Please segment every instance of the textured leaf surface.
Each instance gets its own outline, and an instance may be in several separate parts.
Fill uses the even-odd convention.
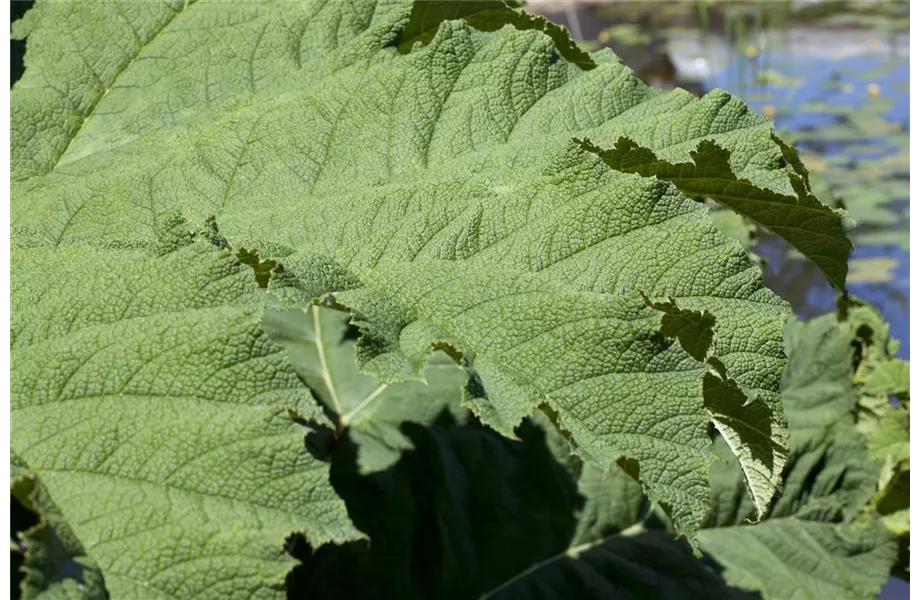
[[[641,297],[711,314],[716,320],[709,352],[722,362],[722,380],[757,406],[757,423],[740,414],[741,423],[772,432],[784,426],[777,388],[785,361],[779,334],[789,308],[762,286],[760,273],[739,245],[718,234],[704,206],[688,198],[670,180],[613,169],[571,139],[584,137],[603,149],[626,137],[670,164],[687,163],[704,140],[721,148],[720,159],[737,178],[785,199],[801,196],[804,177],[772,134],[770,123],[721,90],[698,100],[685,91],[664,92],[646,87],[609,52],[592,55],[593,70],[567,60],[550,28],[481,26],[468,19],[442,21],[431,39],[402,54],[397,47],[414,11],[412,5],[384,3],[118,4],[119,20],[93,4],[48,2],[16,29],[30,38],[26,74],[13,91],[14,236],[28,234],[54,246],[90,239],[112,244],[157,247],[157,222],[174,209],[196,223],[214,214],[233,248],[256,248],[280,265],[293,309],[319,297],[351,309],[364,333],[356,353],[361,371],[388,385],[421,378],[433,347],[451,352],[469,373],[465,402],[484,421],[507,436],[538,403],[553,408],[579,454],[603,471],[618,458],[634,459],[645,491],[669,510],[682,533],[691,533],[707,512],[710,453],[703,382],[711,370],[661,334],[660,316]],[[768,444],[752,493],[764,511],[782,471],[784,450]],[[742,440],[734,449],[749,466],[755,451]]]
[[[291,367],[286,352],[267,337],[260,325],[265,297],[249,267],[203,240],[155,257],[133,250],[99,250],[80,247],[14,249],[12,288],[12,445],[45,483],[68,523],[105,574],[107,588],[115,598],[181,598],[243,595],[255,598],[283,597],[284,576],[295,562],[282,551],[285,537],[300,530],[316,545],[359,537],[328,480],[328,465],[312,458],[303,445],[307,429],[294,420],[326,421]]]
[[[895,396],[905,399],[909,399],[909,362],[896,359],[881,363],[866,380],[864,388],[865,393],[876,396]]]
[[[177,0],[158,2],[69,3],[39,2],[13,29],[14,38],[29,38],[25,72],[11,99],[13,178],[22,179],[45,173],[89,155],[110,150],[159,127],[184,120],[200,112],[211,112],[217,105],[247,100],[259,91],[273,88],[305,69],[323,70],[330,54],[398,5],[372,2],[224,3]]]
[[[729,584],[745,589],[759,591],[766,599],[808,599],[839,598],[868,600],[877,598],[882,585],[887,581],[894,555],[890,537],[877,521],[863,526],[839,527],[831,524],[791,519],[767,520],[753,527],[736,527],[724,529],[700,530],[700,540],[705,552],[712,554],[725,569],[724,576]]]
[[[779,481],[779,465],[784,464],[786,457],[787,432],[784,424],[771,409],[770,400],[762,398],[755,392],[747,392],[728,376],[726,367],[720,358],[710,353],[716,321],[709,311],[681,309],[672,299],[667,302],[649,302],[650,306],[662,312],[661,331],[665,336],[677,339],[684,350],[698,361],[706,363],[712,370],[703,377],[703,399],[715,429],[719,432],[739,461],[756,510],[756,519],[763,516],[775,494]]]
[[[774,172],[769,183],[738,177],[730,163],[730,152],[711,140],[703,140],[690,154],[693,162],[676,163],[658,157],[652,150],[642,147],[628,138],[620,138],[612,149],[604,150],[586,140],[581,141],[582,147],[599,155],[612,168],[626,172],[658,177],[672,182],[687,195],[708,197],[784,238],[809,259],[815,262],[833,285],[842,290],[845,286],[847,262],[853,248],[844,231],[844,215],[822,203],[808,189],[806,176],[791,167],[786,170],[787,181],[782,182],[782,171]],[[783,144],[787,152],[795,152]]]
[[[108,598],[103,577],[94,561],[88,557],[84,547],[65,520],[46,489],[25,463],[13,452],[11,456],[11,496],[39,518],[37,524],[19,533],[18,540],[12,540],[13,550],[24,554],[21,569],[24,573],[21,589],[21,597],[25,600],[104,600]]]
[[[790,422],[790,434],[798,445],[802,445],[813,439],[823,439],[827,427],[841,424],[848,429],[848,419],[858,398],[859,392],[854,380],[854,346],[855,331],[847,325],[839,326],[836,315],[828,314],[808,322],[790,320],[783,331],[788,355],[794,354],[799,360],[788,362],[783,379],[783,393],[785,409]]]
[[[909,436],[909,412],[905,410],[897,410],[893,409],[880,420],[877,428],[871,435],[869,439],[869,451],[872,458],[880,460],[890,460],[896,463],[910,459]]]

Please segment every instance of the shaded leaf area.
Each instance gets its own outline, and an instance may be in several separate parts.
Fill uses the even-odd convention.
[[[714,316],[707,311],[681,309],[672,298],[667,302],[651,302],[646,298],[644,298],[651,307],[664,313],[661,320],[661,331],[666,337],[678,339],[681,347],[697,361],[702,362],[706,360],[713,337],[713,327],[716,321]]]
[[[24,64],[25,44],[24,40],[11,39],[10,72],[10,84],[11,88],[22,76],[24,69]],[[22,0],[11,4],[10,11],[10,23],[17,21],[34,5],[34,0]]]
[[[266,288],[271,278],[271,273],[277,266],[277,262],[272,260],[262,260],[260,259],[258,250],[249,250],[242,248],[236,252],[236,258],[243,264],[250,266],[253,270],[256,281],[260,287]]]
[[[82,543],[71,528],[35,473],[13,452],[11,456],[11,490],[12,516],[11,547],[13,568],[11,597],[26,600],[107,600],[109,596],[99,567],[88,555]]]
[[[10,40],[7,45],[7,84],[9,88],[13,87],[22,76],[25,67],[23,59],[26,53],[26,40]]]
[[[621,528],[633,523],[642,504],[641,488],[622,471],[611,471],[610,477],[589,470],[574,476],[554,458],[554,435],[527,419],[516,432],[521,441],[511,441],[474,422],[459,425],[446,411],[431,428],[407,423],[402,430],[415,446],[386,471],[361,476],[357,461],[358,447],[347,437],[340,442],[333,455],[332,483],[345,500],[357,526],[367,533],[371,541],[324,547],[314,552],[303,540],[294,540],[293,553],[304,562],[289,577],[288,598],[541,598],[556,595],[584,598],[728,598],[741,597],[719,580],[718,574],[692,555],[687,544],[668,532],[638,532],[634,535],[617,535]]]
[[[39,524],[39,516],[27,508],[11,494],[10,498],[11,506],[11,528],[10,533],[11,545],[10,549],[11,569],[11,598],[19,598],[21,594],[21,586],[25,578],[25,573],[22,569],[25,558],[25,548],[21,542],[22,533]]]
[[[826,315],[808,322],[790,321],[785,328],[786,349],[789,359],[783,382],[784,401],[790,429],[790,454],[783,478],[783,491],[763,522],[754,526],[746,525],[754,510],[745,496],[740,470],[730,460],[715,464],[712,472],[713,510],[699,537],[702,549],[722,565],[727,582],[777,600],[803,593],[812,598],[875,599],[892,570],[897,571],[898,544],[886,525],[877,501],[881,465],[872,449],[872,437],[864,435],[861,403],[866,399],[859,378],[867,371],[874,372],[894,346],[887,336],[887,327],[874,309],[856,303],[844,312]],[[899,410],[888,402],[885,412]]]
[[[642,600],[647,598],[737,600],[755,598],[728,585],[720,578],[714,565],[707,565],[692,554],[686,545],[675,541],[671,533],[656,531],[648,531],[629,536],[615,536],[587,545],[570,549],[562,556],[538,565],[508,581],[502,586],[484,595],[484,598],[510,600],[520,598],[574,597],[581,598],[621,598],[629,600]]]
[[[17,21],[35,4],[35,0],[10,0],[7,4],[9,11],[8,16],[11,24]]]

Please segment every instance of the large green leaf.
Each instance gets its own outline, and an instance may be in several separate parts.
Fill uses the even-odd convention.
[[[62,516],[105,575],[106,586],[115,598],[157,598],[222,597],[242,594],[255,598],[283,598],[285,574],[295,562],[283,552],[285,537],[301,530],[314,545],[360,538],[344,511],[345,507],[328,482],[328,465],[312,457],[305,448],[306,422],[328,423],[291,367],[287,354],[262,331],[261,322],[267,295],[256,282],[252,269],[206,240],[193,241],[174,220],[160,238],[180,240],[155,256],[143,251],[72,246],[65,248],[14,248],[12,287],[12,445],[52,494]]]
[[[762,286],[760,273],[737,244],[719,235],[705,209],[666,180],[615,170],[571,140],[577,135],[605,148],[625,136],[667,160],[685,162],[704,139],[720,145],[732,174],[786,198],[802,178],[772,134],[772,125],[722,90],[698,100],[684,90],[667,93],[647,87],[610,53],[594,54],[590,71],[559,56],[557,41],[540,30],[473,26],[465,20],[443,21],[429,41],[402,55],[395,47],[413,15],[411,5],[390,3],[120,4],[108,7],[47,2],[15,30],[30,37],[26,75],[13,91],[14,155],[14,237],[28,232],[55,246],[80,240],[156,247],[158,221],[175,208],[195,223],[215,214],[232,246],[256,247],[284,268],[277,291],[296,309],[318,297],[352,310],[363,333],[357,354],[362,371],[386,384],[422,378],[431,347],[448,350],[471,374],[465,402],[482,420],[507,435],[539,403],[552,409],[580,455],[604,471],[616,459],[635,459],[645,491],[671,511],[681,532],[691,533],[707,512],[710,453],[706,426],[713,417],[702,384],[710,369],[661,335],[660,315],[645,303],[673,300],[682,310],[706,311],[716,319],[709,354],[719,360],[729,406],[721,406],[760,513],[766,511],[783,467],[783,419],[777,391],[784,361],[779,333],[789,308]]]

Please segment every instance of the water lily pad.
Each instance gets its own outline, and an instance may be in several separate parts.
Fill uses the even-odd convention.
[[[885,256],[862,259],[852,259],[849,264],[850,266],[850,274],[849,278],[852,283],[885,283],[891,280],[894,276],[893,272],[899,264],[899,261],[893,258]]]

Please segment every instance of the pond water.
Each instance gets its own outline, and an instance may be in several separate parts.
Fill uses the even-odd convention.
[[[700,94],[719,87],[743,98],[754,110],[775,119],[779,134],[796,145],[811,173],[816,194],[828,204],[845,207],[855,223],[850,233],[855,249],[850,261],[849,292],[878,307],[902,343],[898,356],[909,360],[909,2],[688,2],[535,3],[528,6],[567,26],[588,50],[609,46],[647,83],[666,88],[678,86]],[[814,265],[796,254],[783,240],[761,232],[749,248],[764,260],[766,283],[789,301],[804,319],[835,310],[836,294]],[[908,599],[909,583],[893,578],[879,596],[884,600]]]

